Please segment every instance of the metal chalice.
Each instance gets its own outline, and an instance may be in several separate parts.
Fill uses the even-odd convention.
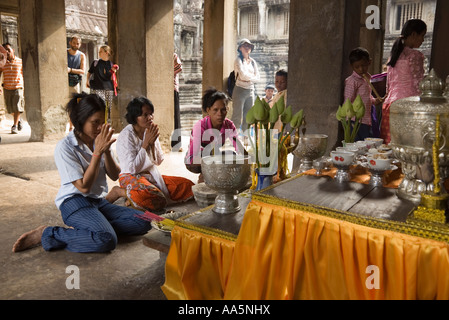
[[[251,164],[249,156],[227,155],[218,155],[216,156],[210,156],[202,158],[201,168],[205,183],[208,187],[216,191],[218,194],[215,200],[215,204],[212,210],[217,213],[222,214],[231,214],[239,211],[240,207],[237,195],[239,190],[243,188],[248,184],[248,180],[251,174]]]
[[[293,154],[301,160],[301,165],[300,165],[298,173],[301,173],[309,170],[313,168],[313,161],[321,157],[325,154],[327,147],[328,136],[323,134],[306,134],[299,137],[298,144],[295,150],[293,150]]]

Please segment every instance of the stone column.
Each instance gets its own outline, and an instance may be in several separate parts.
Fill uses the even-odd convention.
[[[226,83],[228,75],[233,69],[233,64],[237,54],[237,31],[236,27],[237,23],[237,0],[206,0],[204,6],[203,62],[203,91],[212,86],[224,91],[226,88]]]
[[[265,0],[258,0],[259,16],[259,35],[263,37],[261,38],[266,38],[266,29],[267,13]]]
[[[20,39],[24,71],[24,88],[27,119],[31,129],[30,141],[40,141],[58,139],[64,136],[68,117],[64,109],[69,97],[67,67],[65,15],[64,1],[40,0],[19,0],[20,16]]]
[[[359,46],[360,22],[361,5],[359,0],[337,0],[333,1],[321,0],[314,1],[291,1],[290,6],[289,64],[288,89],[288,105],[292,105],[294,110],[304,109],[307,125],[307,133],[320,133],[329,135],[328,146],[329,151],[339,139],[338,134],[338,122],[334,116],[343,99],[344,79],[351,74],[351,70],[348,59],[349,52],[355,47]]]
[[[369,71],[372,74],[377,74],[382,72],[383,57],[384,43],[385,27],[386,15],[386,0],[361,0],[361,10],[360,33],[360,46],[366,48],[370,53],[372,61]],[[376,5],[379,9],[379,15],[380,25],[379,29],[368,29],[366,25],[366,20],[371,14],[366,12],[367,7],[371,5]]]
[[[449,53],[449,44],[447,40],[449,32],[449,1],[442,0],[438,0],[436,9],[435,24],[433,34],[433,43],[431,61],[431,68],[435,69],[439,77],[444,81],[445,81],[449,74],[449,65],[448,61]]]
[[[109,28],[110,40],[116,54],[115,58],[120,67],[118,75],[120,90],[118,101],[118,109],[121,127],[128,125],[125,118],[127,105],[134,97],[145,96],[151,100],[155,108],[155,122],[159,124],[161,142],[165,147],[169,146],[170,138],[173,128],[174,105],[173,60],[174,45],[173,36],[173,1],[145,0],[109,0],[108,4],[114,11],[109,17]]]

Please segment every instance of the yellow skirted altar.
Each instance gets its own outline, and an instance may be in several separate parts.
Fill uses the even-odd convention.
[[[166,281],[162,288],[168,299],[350,299],[449,299],[449,235],[445,229],[436,231],[431,228],[427,232],[418,227],[401,222],[390,222],[332,209],[283,199],[256,192],[246,210],[238,237],[221,236],[219,231],[206,233],[176,226],[172,231],[171,247],[166,261]]]

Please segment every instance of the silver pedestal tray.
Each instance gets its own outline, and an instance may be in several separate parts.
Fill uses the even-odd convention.
[[[237,195],[239,190],[240,190],[246,186],[251,173],[251,165],[249,157],[239,156],[220,155],[216,156],[204,157],[201,164],[202,172],[204,179],[206,185],[217,192],[218,194],[215,200],[215,204],[212,210],[216,213],[223,214],[231,214],[239,211],[240,207]]]
[[[301,173],[309,170],[313,168],[313,161],[323,156],[326,152],[328,136],[323,134],[306,134],[299,137],[298,144],[296,148],[292,153],[301,160],[301,165],[300,165],[298,173]]]
[[[387,171],[393,171],[397,169],[398,169],[398,167],[392,164],[390,168],[381,170],[382,169],[376,169],[369,167],[368,163],[362,163],[361,166],[367,168],[371,173],[371,177],[369,183],[369,185],[376,186],[374,187],[379,187],[383,186],[384,181],[383,174]]]
[[[335,180],[339,183],[351,181],[350,180],[351,177],[349,171],[350,165],[338,165],[334,163],[334,165],[337,169],[336,175],[335,176]]]

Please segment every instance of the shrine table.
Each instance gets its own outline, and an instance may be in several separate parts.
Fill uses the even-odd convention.
[[[445,226],[432,226],[418,222],[409,222],[409,217],[414,208],[413,203],[397,198],[394,188],[377,187],[357,182],[338,183],[330,177],[301,175],[279,183],[260,192],[240,195],[239,200],[247,203],[246,209],[234,215],[218,217],[208,209],[186,218],[184,222],[200,223],[209,220],[203,227],[214,226],[216,231],[187,228],[175,226],[172,231],[166,263],[166,281],[162,288],[168,299],[394,299],[449,299],[449,232]],[[228,223],[227,231],[219,228]]]

